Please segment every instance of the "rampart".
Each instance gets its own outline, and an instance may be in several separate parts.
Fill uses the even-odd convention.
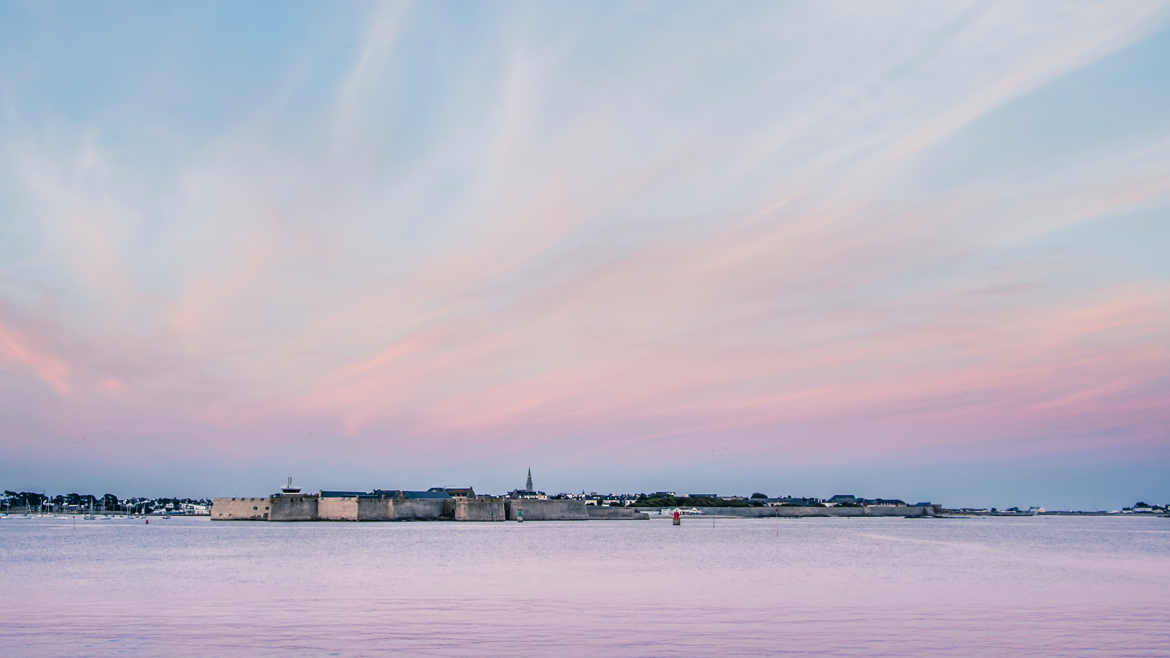
[[[585,507],[589,518],[592,520],[642,520],[649,519],[649,515],[633,508],[596,506],[589,505]]]
[[[804,506],[754,507],[710,507],[698,508],[702,515],[731,517],[754,518],[776,517],[785,518],[828,517],[931,517],[939,513],[940,508],[934,505],[924,506],[905,505],[907,506],[840,506],[826,507]],[[673,508],[656,508],[638,508],[653,516],[666,516],[672,512]]]
[[[397,498],[390,501],[392,520],[399,521],[431,521],[447,519],[453,519],[454,513],[454,507],[452,499],[409,499]]]
[[[506,519],[505,501],[501,499],[481,498],[456,498],[454,502],[454,521],[502,521]]]
[[[390,521],[394,520],[393,500],[388,498],[374,497],[361,497],[356,499],[356,512],[358,521]]]
[[[409,499],[368,495],[350,496],[322,495],[318,500],[316,520],[325,521],[404,521],[427,520],[449,520],[455,517],[455,502],[447,499]]]
[[[583,501],[562,499],[554,500],[520,499],[509,499],[506,503],[506,520],[519,520],[521,514],[524,521],[560,520],[586,520],[590,518]]]
[[[415,521],[441,520],[474,521],[607,520],[660,518],[672,515],[670,508],[649,508],[586,506],[583,501],[563,499],[550,500],[482,498],[411,498],[371,495],[329,495],[281,493],[266,497],[214,498],[211,513],[212,520],[291,521]],[[699,508],[703,516],[748,518],[861,517],[932,517],[942,513],[938,505],[894,506],[845,506],[715,507]]]
[[[268,520],[275,521],[313,521],[318,520],[318,497],[314,494],[279,494],[271,497],[271,510]]]
[[[212,520],[268,520],[270,510],[270,497],[223,497],[213,499],[211,515]]]
[[[343,497],[321,496],[318,501],[317,510],[317,520],[326,521],[359,521],[359,499],[355,497]]]

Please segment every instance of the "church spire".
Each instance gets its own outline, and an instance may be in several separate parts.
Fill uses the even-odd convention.
[[[528,470],[526,485],[526,490],[530,491],[534,490],[531,470],[531,466]]]

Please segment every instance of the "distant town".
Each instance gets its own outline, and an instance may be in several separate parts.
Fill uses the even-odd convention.
[[[212,500],[208,498],[203,499],[168,497],[140,497],[120,498],[110,492],[102,495],[72,493],[53,495],[42,493],[5,490],[0,498],[0,514],[28,514],[32,513],[126,515],[142,516],[149,515],[173,515],[210,516]]]
[[[1052,511],[1039,507],[964,507],[950,508],[927,501],[909,502],[896,498],[871,498],[848,494],[838,494],[825,498],[792,495],[774,496],[759,491],[746,495],[728,495],[711,492],[656,491],[632,493],[565,492],[550,494],[534,488],[530,469],[524,486],[499,495],[478,494],[473,487],[434,487],[424,490],[378,489],[367,492],[323,490],[311,495],[318,500],[340,501],[353,499],[356,510],[358,499],[384,499],[404,502],[444,499],[471,501],[572,501],[573,505],[589,508],[630,508],[644,510],[680,509],[691,513],[718,512],[714,508],[732,511],[738,508],[802,508],[814,515],[817,508],[861,508],[876,512],[882,508],[897,509],[922,508],[949,515],[1028,516],[1039,515],[1170,515],[1170,504],[1150,504],[1141,500],[1130,506],[1113,510]],[[153,515],[212,516],[215,502],[212,498],[148,497],[121,498],[109,492],[102,495],[74,493],[50,495],[45,493],[5,490],[0,498],[0,514],[49,514],[149,516]],[[292,487],[291,477],[287,487],[273,496],[307,495]],[[255,498],[225,498],[224,501],[255,501]],[[763,509],[749,516],[767,516]],[[587,514],[601,518],[619,517]]]

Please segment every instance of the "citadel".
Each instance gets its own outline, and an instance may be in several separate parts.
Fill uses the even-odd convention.
[[[575,499],[550,499],[542,492],[534,490],[530,469],[525,489],[517,489],[504,496],[480,496],[470,487],[451,488],[433,487],[424,491],[377,489],[368,492],[323,490],[308,494],[292,486],[292,479],[280,492],[264,497],[223,497],[213,499],[211,520],[268,521],[513,521],[616,519],[648,519],[649,515],[630,508],[592,506]]]
[[[639,520],[674,512],[684,515],[747,517],[934,517],[942,512],[942,507],[925,501],[911,505],[896,499],[864,499],[849,495],[838,495],[826,500],[787,497],[769,498],[754,493],[752,506],[734,496],[730,499],[711,494],[694,494],[680,498],[674,491],[614,499],[563,494],[552,497],[534,489],[530,468],[525,486],[502,496],[477,495],[472,487],[433,487],[427,490],[377,489],[370,491],[321,490],[315,493],[306,493],[292,486],[292,478],[280,492],[264,497],[223,497],[214,499],[210,517],[216,521],[518,521]],[[704,506],[703,510],[690,506],[692,502]]]

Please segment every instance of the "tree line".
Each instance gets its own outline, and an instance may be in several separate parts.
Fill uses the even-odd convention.
[[[137,497],[122,499],[110,492],[99,497],[92,494],[82,494],[75,492],[53,496],[35,492],[4,490],[4,496],[7,508],[39,509],[50,506],[58,510],[67,507],[86,509],[91,508],[114,512],[120,512],[129,510],[144,511],[159,509],[174,509],[182,505],[191,504],[211,505],[211,501],[207,499],[168,497],[151,498]]]

